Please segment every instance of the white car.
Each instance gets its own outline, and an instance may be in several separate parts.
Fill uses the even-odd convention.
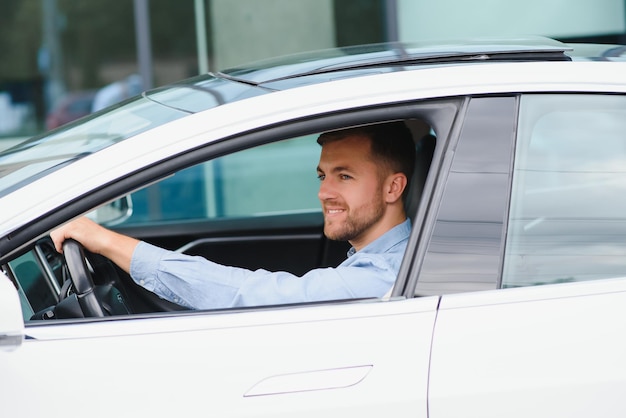
[[[304,54],[199,77],[152,91],[0,153],[0,409],[5,417],[106,417],[110,416],[345,417],[622,417],[626,415],[626,152],[626,47],[603,45],[568,45],[542,38],[470,41],[457,43],[372,45]],[[138,286],[106,260],[87,254],[78,245],[58,255],[50,242],[49,231],[85,213],[111,228],[166,248],[203,256],[224,264],[303,273],[313,268],[336,265],[345,257],[346,245],[324,239],[315,168],[321,151],[314,138],[322,131],[390,120],[405,120],[415,137],[417,162],[407,209],[414,226],[393,292],[384,298],[192,311],[162,300]]]

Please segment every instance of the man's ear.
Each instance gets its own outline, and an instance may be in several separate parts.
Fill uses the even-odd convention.
[[[402,173],[394,173],[387,178],[386,186],[385,191],[385,199],[387,203],[394,203],[402,198],[402,194],[407,186],[408,181],[406,176]]]

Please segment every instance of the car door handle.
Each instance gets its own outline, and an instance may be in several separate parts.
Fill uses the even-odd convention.
[[[294,373],[272,376],[261,380],[245,393],[244,397],[273,395],[289,393],[333,389],[343,388],[353,386],[363,381],[372,369],[373,365],[364,365],[351,367],[311,371]]]

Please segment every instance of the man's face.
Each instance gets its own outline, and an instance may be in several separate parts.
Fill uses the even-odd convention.
[[[343,139],[329,142],[323,145],[318,170],[318,174],[321,183],[318,195],[322,206],[325,221],[324,232],[329,239],[346,241],[350,241],[354,246],[356,242],[367,244],[370,240],[367,235],[379,224],[385,210],[385,204],[383,196],[383,180],[379,172],[381,168],[371,159],[371,144],[369,138],[358,136],[349,136]]]

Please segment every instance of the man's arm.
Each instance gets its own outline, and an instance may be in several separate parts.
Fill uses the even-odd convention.
[[[103,227],[87,218],[80,218],[53,231],[50,235],[58,252],[62,252],[62,247],[64,240],[72,238],[79,242],[88,250],[94,253],[100,254],[112,261],[126,272],[130,273],[130,266],[133,253],[139,241],[133,238],[114,232]]]

